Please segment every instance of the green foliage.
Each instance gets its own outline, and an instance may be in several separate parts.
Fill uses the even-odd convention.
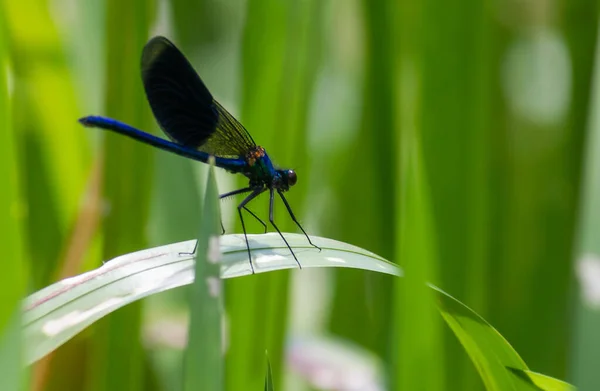
[[[6,257],[12,261],[3,263],[4,269],[0,278],[0,293],[3,303],[0,309],[0,375],[4,389],[8,391],[16,391],[21,389],[22,372],[21,361],[22,356],[21,299],[25,291],[25,282],[22,228],[23,224],[23,201],[20,193],[18,171],[17,144],[12,122],[10,98],[8,88],[8,76],[9,56],[6,35],[6,30],[2,28],[4,16],[0,14],[0,177],[5,181],[4,188],[0,193],[0,241]]]
[[[209,174],[198,240],[196,244],[196,256],[194,270],[194,281],[191,288],[189,335],[186,353],[184,390],[188,391],[201,390],[221,390],[223,386],[223,372],[224,348],[222,335],[224,318],[222,298],[222,281],[220,277],[220,254],[219,239],[220,219],[218,194],[214,172],[214,167],[211,167]]]
[[[224,388],[237,391],[264,387],[264,350],[269,350],[276,390],[289,382],[285,358],[286,338],[300,331],[334,335],[361,345],[385,361],[390,387],[398,389],[476,389],[508,387],[566,389],[553,378],[566,379],[584,389],[600,389],[597,371],[599,310],[581,297],[574,272],[581,258],[598,259],[599,170],[596,61],[598,2],[583,0],[563,2],[477,2],[333,0],[328,1],[222,0],[63,2],[2,0],[0,10],[0,166],[3,182],[0,234],[5,256],[0,286],[3,308],[0,313],[0,367],[4,374],[15,374],[18,334],[15,306],[27,287],[32,293],[60,279],[96,269],[102,260],[145,248],[196,238],[197,228],[208,220],[199,200],[207,180],[205,167],[101,131],[83,129],[75,120],[86,114],[110,115],[149,132],[160,133],[148,110],[139,75],[139,56],[147,37],[156,32],[170,37],[183,49],[215,97],[236,116],[279,165],[297,170],[300,181],[289,193],[290,203],[308,232],[355,244],[396,262],[408,275],[402,279],[345,268],[296,271],[277,235],[252,236],[256,253],[281,256],[293,272],[261,273],[224,282],[228,351],[223,366]],[[94,292],[68,291],[69,303],[51,300],[25,311],[25,356],[29,362],[54,351],[31,367],[31,385],[37,390],[169,390],[182,388],[182,362],[195,367],[206,350],[193,349],[187,362],[179,330],[199,321],[198,312],[188,313],[188,300],[201,300],[194,288],[118,296],[135,277],[100,268],[109,277],[89,280]],[[86,319],[87,325],[117,308],[100,299],[118,299],[119,306],[149,294],[146,301],[125,307],[81,333],[84,324],[75,322],[67,334],[45,335],[40,326],[75,311],[104,308]],[[222,237],[241,253],[224,249],[224,257],[233,262],[228,275],[243,275],[249,271],[240,237]],[[439,286],[489,320],[505,338],[476,316],[424,287],[425,280]],[[240,232],[234,200],[224,200],[221,209],[227,233]],[[290,236],[303,264],[323,266],[301,236]],[[170,266],[157,264],[152,278],[184,268],[188,277],[194,260],[181,256]],[[246,183],[216,170],[216,180],[221,193]],[[320,256],[362,258],[343,246],[331,244]],[[275,216],[280,227],[293,233],[296,228],[278,203]],[[37,300],[65,287],[59,283],[30,296]],[[250,206],[260,217],[267,216],[263,197]],[[492,360],[488,355],[498,347],[511,360]],[[215,334],[202,326],[194,331],[200,340]],[[484,349],[474,348],[479,337],[493,342]],[[249,232],[260,232],[260,225],[249,221]],[[150,271],[137,269],[146,283]],[[431,312],[440,304],[443,317]],[[158,338],[154,329],[169,331]],[[18,375],[9,380],[16,390]],[[524,367],[516,349],[532,370]]]
[[[103,257],[108,258],[127,251],[143,247],[147,241],[144,234],[133,227],[138,224],[144,226],[148,219],[152,181],[152,161],[153,151],[116,135],[106,132],[103,137],[101,164],[103,191],[102,195],[109,208],[103,220]],[[128,118],[131,123],[141,127],[149,123],[150,116],[140,83],[130,75],[139,72],[139,61],[141,50],[148,37],[150,3],[145,0],[126,2],[110,0],[106,3],[106,59],[105,78],[106,82],[104,113],[115,118]],[[99,323],[95,331],[96,335],[92,343],[93,357],[90,363],[93,368],[89,389],[94,391],[115,390],[135,390],[144,388],[143,359],[144,354],[141,344],[142,309],[140,303],[123,309]],[[113,27],[114,23],[124,27],[118,30]]]
[[[218,207],[213,174],[209,176],[204,212],[207,217],[201,225],[196,257],[187,251],[192,243],[185,242],[125,255],[110,261],[98,270],[52,285],[26,299],[25,334],[29,342],[26,352],[27,361],[37,360],[62,344],[98,319],[143,297],[192,283],[190,330],[185,367],[185,389],[222,389],[222,319],[219,291],[219,268],[214,260],[221,256],[223,268],[222,278],[237,277],[251,273],[248,268],[244,240],[238,236],[223,236],[219,247],[214,235],[218,230]],[[568,384],[531,372],[520,357],[500,334],[482,318],[456,299],[434,286],[429,289],[423,283],[419,293],[432,299],[435,293],[440,313],[467,351],[488,390],[570,389]],[[396,266],[367,251],[342,243],[315,237],[317,244],[322,248],[320,252],[301,244],[303,236],[288,234],[292,247],[297,251],[308,248],[312,251],[304,267],[352,267],[398,276],[404,274]],[[285,246],[277,248],[273,235],[250,236],[258,272],[280,270],[293,267],[295,261]],[[422,315],[426,311],[415,309],[423,305],[433,311],[433,302],[425,302],[420,298],[404,296],[404,304],[413,309],[400,326],[401,334],[408,334],[420,325],[422,334],[431,336],[431,320]],[[410,345],[406,336],[406,345],[397,349],[401,357],[407,357],[408,363],[400,366],[400,371],[421,370],[427,361],[436,358],[421,346],[420,362],[407,354],[416,348]],[[414,344],[437,346],[431,340],[413,335]],[[440,378],[432,380],[425,379],[429,387],[440,387]],[[272,385],[270,362],[266,382]],[[424,384],[416,379],[403,380],[404,383]],[[408,287],[415,283],[406,278]],[[260,264],[266,264],[266,269],[261,271]]]
[[[27,344],[26,363],[38,360],[108,313],[150,295],[190,283],[193,278],[195,255],[190,252],[195,246],[195,241],[188,241],[123,255],[105,263],[102,267],[76,277],[53,284],[29,296],[25,301],[25,333]],[[321,247],[321,252],[306,244],[306,237],[298,234],[286,234],[289,245],[302,255],[304,268],[321,267],[349,267],[395,275],[399,275],[399,271],[395,265],[370,252],[345,243],[323,238],[315,237],[315,243]],[[296,269],[297,264],[277,234],[248,235],[256,274],[275,270]],[[225,266],[221,273],[223,279],[251,275],[243,235],[223,235],[219,239],[222,255],[221,263]],[[199,251],[207,252],[207,247],[199,247]]]
[[[425,283],[437,279],[436,244],[433,240],[431,208],[429,190],[426,185],[420,143],[416,135],[408,133],[402,141],[406,151],[400,166],[399,187],[407,190],[400,192],[402,199],[397,213],[403,217],[398,219],[397,258],[404,260],[403,265],[406,276],[405,281],[395,281],[395,299],[399,305],[395,306],[395,327],[398,331],[397,345],[394,352],[395,356],[393,381],[397,390],[417,389],[438,390],[443,389],[444,368],[441,361],[436,358],[443,356],[443,349],[440,318],[435,314],[434,298]],[[420,375],[421,371],[425,371],[431,375],[424,378]]]
[[[600,230],[600,117],[597,110],[592,110],[586,122],[581,115],[572,114],[573,127],[587,126],[589,130],[584,149],[583,168],[583,184],[579,218],[579,225],[575,251],[580,261],[592,259],[600,254],[600,242],[597,237]],[[575,300],[574,320],[574,341],[570,349],[573,355],[569,366],[571,377],[582,390],[592,390],[600,387],[600,377],[596,372],[594,363],[600,362],[600,350],[592,348],[600,345],[600,313],[596,306],[581,300]],[[597,70],[591,76],[592,70],[588,68],[598,63],[598,51],[594,55],[587,47],[590,43],[576,40],[584,31],[588,34],[596,34],[597,18],[589,16],[591,12],[598,12],[598,4],[569,3],[568,11],[571,16],[569,20],[569,40],[579,54],[576,58],[587,71],[576,75],[575,88],[587,91],[586,85],[590,83],[593,87],[591,95],[575,94],[574,111],[583,112],[583,107],[589,106],[595,108],[600,106],[600,76]],[[583,23],[573,15],[577,12],[578,7],[586,8],[590,13],[586,13],[587,23]],[[580,270],[579,277],[585,277]]]
[[[274,391],[274,388],[272,376],[272,371],[270,362],[267,357],[267,369],[265,377],[264,390],[265,391]]]
[[[493,391],[498,390],[570,390],[575,389],[567,384],[558,380],[533,373],[529,370],[523,361],[506,340],[486,321],[467,307],[444,292],[434,287],[438,294],[438,305],[443,317],[469,355],[481,377],[487,390]]]

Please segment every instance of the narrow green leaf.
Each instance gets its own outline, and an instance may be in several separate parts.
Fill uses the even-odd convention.
[[[4,25],[4,14],[0,13],[0,176],[4,183],[0,196],[0,241],[3,253],[11,262],[3,262],[2,271],[0,275],[0,295],[2,302],[0,309],[0,375],[3,390],[16,391],[21,389],[22,363],[22,355],[21,300],[25,293],[25,282],[22,228],[22,215],[23,201],[20,196],[19,167],[17,156],[17,145],[11,119],[11,108],[7,82],[8,76],[8,53]]]
[[[432,286],[437,293],[439,308],[444,319],[464,347],[480,375],[488,391],[527,390],[572,390],[568,384],[551,378],[530,372],[522,359],[507,341],[486,321],[469,308],[451,296],[437,288]],[[526,377],[527,381],[523,381]]]
[[[277,0],[250,0],[246,2],[245,25],[243,31],[241,51],[241,120],[257,142],[266,148],[272,158],[280,164],[303,164],[294,158],[304,153],[304,128],[305,109],[300,101],[306,96],[302,93],[311,86],[304,73],[306,41],[297,38],[305,33],[302,22],[315,0],[296,2],[284,2]],[[288,305],[287,295],[289,283],[289,273],[279,273],[260,276],[256,278],[235,280],[226,284],[228,317],[232,324],[244,323],[244,327],[232,328],[230,348],[227,354],[227,372],[236,374],[226,378],[226,390],[257,389],[262,385],[262,351],[267,348],[276,368],[282,368],[283,355]],[[245,226],[252,233],[254,221]],[[283,220],[279,229],[289,228]],[[251,209],[260,207],[254,203]],[[290,196],[298,193],[298,188]],[[239,221],[236,226],[241,230]],[[297,205],[291,198],[292,205]],[[287,147],[282,155],[283,147]]]
[[[21,181],[27,206],[25,239],[28,243],[26,249],[36,261],[30,272],[34,289],[39,289],[53,280],[62,255],[64,243],[78,211],[89,168],[90,156],[86,136],[76,120],[80,114],[77,103],[73,80],[56,23],[51,14],[50,2],[46,0],[27,2],[3,1],[2,12],[5,18],[1,27],[8,31],[13,54],[14,94],[13,124],[21,146]],[[58,137],[56,129],[61,129]]]
[[[222,341],[222,320],[223,312],[222,281],[220,277],[219,229],[220,221],[219,202],[214,170],[214,165],[210,167],[200,228],[197,245],[194,272],[195,278],[191,288],[190,313],[189,334],[185,362],[185,372],[184,387],[185,391],[208,390],[213,390],[217,391],[223,389],[223,371],[224,355]]]
[[[152,158],[155,152],[152,148],[112,133],[93,129],[88,131],[101,132],[103,142],[103,197],[108,206],[103,223],[103,256],[107,258],[148,246],[144,231],[136,228],[147,224],[152,181]],[[106,63],[105,108],[100,114],[123,120],[145,130],[150,118],[150,111],[147,104],[140,79],[140,60],[142,49],[148,37],[152,1],[142,0],[128,1],[108,0],[105,5],[106,9],[105,30]],[[98,323],[95,330],[88,368],[89,374],[87,383],[90,391],[133,391],[145,389],[143,370],[143,352],[140,335],[142,318],[140,302],[115,313]],[[86,131],[80,125],[80,133]]]
[[[25,359],[30,363],[42,357],[100,318],[132,302],[153,294],[192,283],[194,279],[195,257],[189,253],[195,246],[196,241],[187,241],[124,255],[107,262],[96,270],[58,282],[28,297],[25,303],[24,326],[25,338],[27,342]],[[529,386],[521,384],[508,370],[528,370],[523,361],[506,340],[488,323],[466,306],[436,287],[432,286],[437,295],[438,305],[443,317],[461,342],[490,390],[531,390]],[[308,245],[303,235],[286,233],[286,239],[299,257],[304,268],[317,267],[344,267],[374,271],[390,275],[401,276],[402,272],[397,266],[370,252],[348,244],[325,238],[312,237],[313,241],[322,248],[321,253]],[[277,234],[248,235],[257,273],[297,268],[295,261]],[[220,241],[222,255],[220,268],[221,278],[237,277],[251,274],[243,235],[223,235]],[[197,251],[207,254],[210,244],[203,248],[198,247]],[[537,386],[544,383],[536,379]]]
[[[264,391],[274,391],[274,387],[273,383],[272,372],[270,361],[267,356],[267,371],[265,377]]]
[[[26,301],[24,318],[27,347],[26,362],[30,363],[39,359],[103,316],[130,303],[152,294],[191,283],[194,269],[194,255],[189,254],[194,248],[196,241],[188,241],[140,251],[118,257],[105,263],[98,269],[60,281],[29,296]],[[348,267],[381,272],[394,275],[400,274],[397,267],[372,253],[357,247],[330,239],[312,237],[315,244],[322,248],[321,253],[309,245],[303,235],[283,233],[304,267]],[[284,269],[297,270],[298,266],[277,233],[259,235],[248,235],[249,244],[252,251],[254,267],[257,274]],[[251,275],[246,246],[243,235],[225,235],[220,237],[221,253],[221,278],[227,278]],[[256,279],[260,276],[252,276],[247,279]]]
[[[23,332],[20,311],[13,307],[13,316],[4,326],[1,330],[0,341],[0,366],[1,364],[0,374],[2,377],[2,390],[11,391],[19,391],[24,389],[22,380],[24,379],[23,375],[25,372],[22,364],[23,352]]]
[[[579,283],[575,288],[581,293],[575,297],[575,322],[571,332],[573,336],[572,343],[570,347],[569,378],[583,390],[600,390],[600,377],[598,373],[598,363],[600,363],[600,312],[594,299],[588,292],[593,292],[593,286],[598,283],[588,266],[600,263],[600,242],[599,238],[600,226],[600,111],[600,47],[600,32],[597,27],[599,4],[595,2],[570,1],[566,3],[569,22],[566,27],[567,37],[574,49],[572,57],[576,67],[584,71],[573,71],[575,88],[579,90],[579,94],[572,93],[574,98],[572,119],[574,128],[584,127],[587,119],[587,133],[584,162],[584,174],[582,178],[582,195],[575,247],[575,262]],[[582,18],[588,19],[588,23],[582,23]],[[591,86],[592,93],[588,94],[587,90]]]
[[[507,368],[513,375],[519,378],[519,380],[525,383],[527,388],[522,387],[518,389],[530,389],[548,391],[573,391],[577,389],[569,384],[551,377],[527,370],[523,370],[511,368]]]
[[[435,312],[434,299],[431,290],[427,289],[426,281],[436,280],[437,254],[431,209],[429,188],[426,181],[427,177],[423,164],[418,136],[412,127],[408,127],[402,141],[403,148],[398,192],[401,196],[398,223],[397,257],[406,273],[406,279],[395,281],[395,297],[394,314],[396,342],[394,370],[390,375],[396,390],[424,389],[433,391],[443,389],[444,379],[443,361],[438,358],[443,357],[442,333],[443,324]],[[424,372],[429,374],[425,378],[420,374]]]
[[[332,191],[327,208],[330,218],[315,218],[328,235],[369,248],[390,259],[395,255],[397,201],[400,197],[395,186],[398,129],[394,122],[394,89],[397,84],[393,75],[396,70],[394,63],[395,48],[391,43],[395,39],[393,14],[401,2],[344,0],[331,3],[330,13],[335,14],[340,25],[351,26],[357,23],[361,28],[339,29],[337,38],[327,50],[333,57],[327,67],[335,78],[319,76],[329,89],[333,80],[345,72],[346,77],[337,88],[343,88],[354,102],[352,107],[332,115],[334,124],[339,124],[342,118],[354,118],[335,133],[329,124],[321,133],[323,140],[312,144],[311,149],[324,149],[324,154],[314,166],[316,188]],[[392,324],[393,289],[391,280],[378,275],[350,272],[335,277],[329,331],[339,336],[352,340],[383,357],[388,355],[392,334],[384,332],[364,333],[368,329],[383,329]],[[320,98],[325,103],[324,110],[338,110],[341,102],[332,95],[333,91],[326,90]],[[343,148],[335,155],[335,146]],[[362,311],[368,311],[369,316],[361,316]],[[348,90],[355,83],[355,90]]]

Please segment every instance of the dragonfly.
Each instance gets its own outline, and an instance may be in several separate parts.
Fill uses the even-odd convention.
[[[264,148],[256,144],[247,130],[219,103],[213,97],[190,63],[178,48],[165,37],[157,36],[148,41],[143,50],[141,60],[141,74],[146,96],[154,116],[163,132],[168,136],[169,140],[158,137],[111,118],[99,116],[87,116],[78,120],[84,126],[98,128],[115,132],[152,146],[187,158],[206,163],[213,157],[215,165],[231,173],[244,175],[249,181],[246,187],[219,195],[221,199],[241,194],[248,194],[237,207],[243,231],[251,270],[254,275],[254,268],[242,210],[247,212],[261,223],[267,233],[267,225],[246,206],[264,192],[269,192],[269,221],[283,240],[299,267],[302,267],[290,245],[275,223],[274,216],[275,195],[280,197],[291,218],[308,240],[309,244],[320,250],[312,241],[294,214],[284,194],[297,183],[297,173],[292,169],[279,168],[272,161]]]

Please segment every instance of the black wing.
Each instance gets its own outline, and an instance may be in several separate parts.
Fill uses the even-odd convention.
[[[154,115],[163,131],[176,143],[195,148],[213,155],[227,157],[241,157],[256,145],[244,127],[215,100],[193,68],[181,52],[166,38],[159,36],[151,39],[144,48],[141,63],[143,83],[147,97]]]

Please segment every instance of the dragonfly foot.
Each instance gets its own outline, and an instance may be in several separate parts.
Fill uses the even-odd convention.
[[[186,256],[195,255],[198,243],[198,241],[196,241],[195,245],[192,252],[179,252],[178,255],[181,256]]]

